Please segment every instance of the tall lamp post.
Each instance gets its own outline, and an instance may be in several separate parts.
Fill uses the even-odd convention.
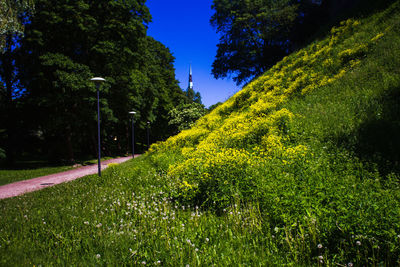
[[[100,134],[100,112],[99,95],[99,91],[101,83],[105,81],[105,79],[100,77],[95,77],[90,80],[93,81],[95,83],[97,91],[97,112],[98,118],[97,122],[98,126],[98,175],[100,178],[101,174],[101,153]]]
[[[150,138],[150,123],[148,120],[147,125],[147,149],[149,149],[149,145],[150,141],[149,142]]]
[[[135,111],[132,111],[128,113],[131,114],[132,118],[132,155],[134,159],[134,116],[136,113]]]

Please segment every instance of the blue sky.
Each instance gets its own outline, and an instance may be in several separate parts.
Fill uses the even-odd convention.
[[[211,66],[216,54],[218,40],[218,36],[216,32],[211,26],[209,22],[210,18],[213,13],[211,8],[212,0],[199,0],[193,1],[189,0],[146,0],[152,16],[152,23],[149,24],[148,35],[161,42],[170,49],[175,58],[176,79],[180,82],[181,89],[186,89],[188,85],[189,64],[192,62],[194,90],[200,92],[203,104],[207,107],[220,101],[223,102],[240,89],[231,79],[215,80],[211,73]]]

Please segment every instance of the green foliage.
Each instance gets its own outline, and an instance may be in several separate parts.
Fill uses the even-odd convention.
[[[97,154],[95,143],[97,138],[96,89],[89,79],[95,76],[102,76],[107,80],[100,89],[101,122],[103,155],[123,154],[130,150],[130,122],[129,111],[136,110],[136,144],[145,143],[147,120],[154,125],[150,134],[153,140],[166,139],[174,130],[168,124],[168,111],[186,100],[176,80],[173,66],[174,58],[167,47],[145,34],[150,18],[149,11],[142,0],[117,1],[98,1],[94,4],[86,0],[72,2],[64,1],[37,0],[35,14],[31,16],[19,53],[15,58],[19,72],[19,78],[26,91],[24,97],[20,99],[19,112],[28,114],[22,118],[26,128],[31,129],[30,139],[34,139],[34,132],[41,132],[44,142],[39,142],[35,152],[46,154],[55,159],[63,158],[72,161],[76,158]],[[144,149],[138,146],[138,150]]]
[[[398,106],[393,99],[397,99],[400,86],[399,75],[399,1],[386,10],[364,20],[350,19],[342,22],[331,30],[329,36],[285,58],[224,103],[196,122],[192,128],[152,147],[152,152],[161,153],[171,150],[179,152],[186,158],[170,166],[167,174],[169,179],[177,181],[171,192],[171,196],[184,205],[194,205],[223,213],[235,203],[256,205],[260,211],[265,235],[273,235],[282,241],[282,250],[290,253],[290,260],[299,264],[310,264],[317,253],[324,264],[345,264],[349,262],[360,264],[395,264],[400,253],[396,244],[400,230],[398,222],[400,218],[399,186],[387,186],[399,178],[398,155],[394,152],[398,146]],[[317,244],[322,244],[323,249],[317,249]],[[386,127],[381,132],[377,127]]]
[[[6,159],[4,158],[6,157],[4,149],[0,148],[0,160]]]
[[[223,103],[221,102],[217,102],[217,103],[210,106],[209,105],[208,111],[211,111]]]
[[[304,40],[304,36],[310,36],[309,32],[315,30],[315,24],[308,24],[304,21],[309,18],[315,9],[322,13],[321,6],[310,1],[302,1],[284,0],[274,1],[270,0],[248,1],[234,0],[236,1],[220,0],[214,0],[212,7],[215,11],[211,18],[210,22],[221,36],[219,41],[217,53],[212,66],[212,72],[216,78],[223,78],[233,74],[233,79],[238,84],[246,83],[256,76],[260,75],[290,52],[295,45],[299,45],[300,40]]]
[[[186,97],[187,97],[190,102],[193,101],[193,102],[198,104],[202,104],[201,100],[201,96],[199,92],[195,92],[192,88],[188,88],[185,92]]]
[[[177,128],[178,132],[182,131],[182,130],[190,128],[199,118],[205,115],[206,111],[203,105],[193,102],[195,103],[187,104],[182,104],[177,107],[172,109],[169,111],[169,115],[170,119],[168,123],[170,125],[172,125]]]
[[[2,53],[6,52],[2,49],[5,47],[6,37],[12,35],[23,35],[24,27],[20,17],[24,17],[23,14],[25,13],[32,12],[34,8],[34,4],[33,0],[5,0],[0,3],[0,52]]]

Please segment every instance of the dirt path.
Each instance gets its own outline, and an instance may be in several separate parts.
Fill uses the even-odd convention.
[[[22,181],[17,182],[0,186],[0,199],[3,199],[17,196],[25,193],[34,191],[59,184],[65,182],[71,181],[81,177],[98,173],[98,164],[93,164],[95,165],[86,166],[63,172],[44,176]],[[124,157],[113,159],[108,160],[101,162],[101,169],[107,168],[107,164],[114,163],[121,163],[133,158],[130,156],[128,157]],[[135,154],[135,157],[140,156]]]

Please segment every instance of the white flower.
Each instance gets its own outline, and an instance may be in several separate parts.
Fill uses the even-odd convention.
[[[356,245],[359,246],[361,246],[361,242],[360,241],[356,241]]]
[[[101,256],[100,254],[96,254],[96,258],[98,259],[102,257]]]
[[[317,246],[320,250],[323,246],[322,244],[318,244]]]

